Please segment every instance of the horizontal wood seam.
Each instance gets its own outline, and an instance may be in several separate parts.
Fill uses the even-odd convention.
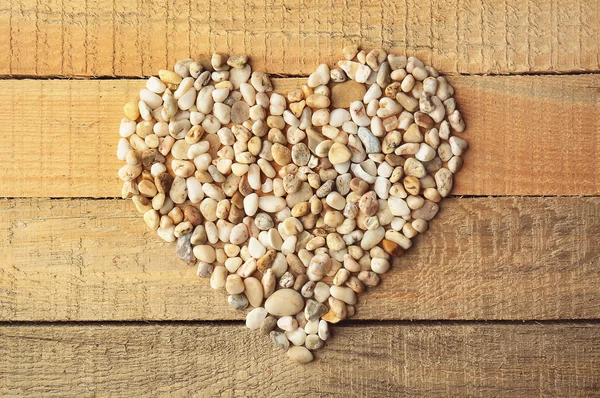
[[[37,75],[15,74],[0,74],[0,80],[128,80],[137,79],[144,80],[150,76],[140,75],[100,75],[96,76],[80,75]],[[453,72],[447,73],[443,73],[444,76],[459,77],[484,76],[489,77],[514,77],[561,76],[599,75],[600,71],[591,71],[574,70],[570,71],[552,72],[554,71],[543,72],[539,71],[533,72],[505,73],[459,73]],[[269,73],[272,78],[293,79],[304,78],[308,78],[308,75],[296,74]]]
[[[371,320],[349,319],[335,325],[335,328],[346,327],[389,326],[389,327],[404,326],[487,326],[522,326],[543,325],[547,326],[564,325],[580,325],[595,326],[600,325],[600,318],[592,319],[543,319],[537,320],[533,319],[523,320],[465,320],[437,319],[417,320],[413,321],[385,319],[381,320]],[[135,320],[131,321],[123,320],[73,321],[0,321],[0,327],[36,327],[55,326],[59,327],[82,326],[146,326],[150,327],[159,326],[198,326],[203,325],[226,326],[244,326],[246,321],[238,320],[171,320],[155,320],[149,321]]]

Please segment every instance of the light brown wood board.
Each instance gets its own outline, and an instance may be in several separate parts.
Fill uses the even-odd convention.
[[[142,324],[108,325],[20,325],[0,327],[0,392],[1,396],[45,395],[92,396],[296,396],[320,397],[325,396],[366,397],[443,396],[447,397],[488,396],[500,397],[533,396],[597,397],[600,390],[600,326],[596,323],[560,324],[417,324],[403,323],[351,325],[337,328],[335,338],[315,354],[319,360],[304,366],[291,362],[266,338],[258,338],[241,324],[217,324],[203,323],[164,325]]]
[[[0,396],[77,395],[81,396],[190,395],[252,396],[257,394],[323,396],[600,396],[599,297],[599,176],[600,2],[587,0],[480,0],[371,1],[263,0],[190,2],[181,0],[61,1],[10,0],[0,4],[0,93],[3,109],[0,115],[0,197],[17,198],[0,200]],[[162,242],[146,228],[130,202],[110,199],[120,195],[115,152],[122,105],[144,85],[143,80],[48,80],[52,77],[146,77],[188,55],[206,60],[212,51],[250,55],[253,67],[287,78],[275,81],[280,93],[298,85],[321,61],[333,65],[347,43],[360,43],[366,49],[380,47],[419,56],[446,74],[479,75],[451,77],[468,129],[465,136],[471,144],[453,194],[495,197],[450,199],[443,203],[441,215],[378,288],[362,297],[355,320],[334,328],[335,336],[312,364],[297,367],[242,324],[243,314],[231,311],[222,292],[214,292],[175,257],[173,246]],[[155,324],[120,322],[130,320],[184,320]],[[574,195],[570,197],[496,197],[524,195]],[[527,322],[479,322],[486,319],[531,320]],[[410,324],[396,319],[422,319]]]
[[[600,193],[600,162],[596,155],[600,150],[600,104],[599,100],[600,78],[597,74],[574,76],[506,76],[500,77],[466,76],[452,78],[458,104],[467,124],[466,138],[471,146],[464,157],[465,167],[457,177],[453,195],[595,195]],[[0,145],[8,155],[0,158],[0,197],[119,197],[121,184],[116,173],[122,163],[115,156],[123,104],[135,96],[145,83],[141,80],[0,80],[0,101],[9,105],[7,111],[0,113],[0,125],[4,126],[0,139]],[[284,93],[302,84],[305,79],[275,79],[276,91]]]
[[[168,1],[152,0],[39,2],[34,0],[10,0],[0,6],[0,74],[30,76],[131,76],[150,75],[182,58],[205,56],[215,51],[233,54],[251,54],[254,67],[276,74],[307,75],[320,63],[332,63],[341,58],[341,48],[350,43],[359,43],[366,49],[378,47],[419,56],[445,73],[478,74],[555,73],[600,70],[600,3],[592,0],[504,0],[433,0],[415,1],[272,0]]]
[[[561,319],[600,319],[600,198],[463,198],[444,201],[439,217],[431,222],[430,228],[401,259],[401,265],[382,277],[382,284],[359,298],[356,319],[460,319],[467,320],[506,319],[514,320]],[[246,313],[232,310],[227,303],[225,293],[212,291],[207,281],[196,278],[195,269],[177,259],[173,245],[162,242],[153,231],[148,230],[130,200],[11,199],[0,202],[0,321],[165,320],[243,320]]]

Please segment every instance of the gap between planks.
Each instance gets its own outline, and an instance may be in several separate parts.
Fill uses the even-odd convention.
[[[541,326],[568,325],[600,325],[600,314],[599,318],[579,319],[526,319],[522,320],[506,319],[476,320],[431,319],[423,320],[397,320],[391,319],[371,320],[367,319],[363,320],[351,318],[331,326],[336,329],[347,327],[361,327],[380,326],[384,327],[433,326],[484,326],[526,326],[537,325]],[[150,320],[146,321],[140,320],[89,320],[79,321],[75,320],[53,321],[30,321],[26,320],[8,321],[0,320],[0,327],[12,326],[16,327],[75,326],[130,326],[151,327],[184,326],[206,326],[211,325],[219,327],[232,326],[245,326],[245,320],[198,320],[171,319],[167,320]]]
[[[83,81],[88,80],[92,81],[97,80],[146,80],[151,76],[157,76],[158,70],[153,75],[136,75],[126,76],[104,75],[86,76],[88,75],[22,75],[0,74],[0,80],[81,80]],[[574,76],[599,75],[600,71],[591,71],[571,70],[573,71],[545,72],[541,71],[535,72],[496,73],[446,73],[442,76],[455,77],[470,77],[474,76],[491,77],[503,77],[520,76],[524,77],[559,76]],[[307,79],[310,75],[294,74],[268,73],[272,79]]]

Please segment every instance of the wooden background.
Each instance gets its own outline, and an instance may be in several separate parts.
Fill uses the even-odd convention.
[[[351,1],[347,0],[75,1],[0,0],[0,355],[0,395],[123,396],[429,396],[600,396],[600,2],[593,0],[461,0]],[[470,148],[451,199],[445,201],[438,219],[376,290],[361,297],[356,318],[334,329],[335,336],[308,366],[298,366],[273,349],[269,340],[245,329],[242,314],[230,310],[223,296],[195,277],[195,270],[176,260],[173,248],[148,231],[130,201],[121,200],[115,155],[122,105],[145,84],[139,79],[190,55],[198,58],[214,51],[251,55],[253,66],[277,74],[276,89],[283,92],[302,83],[318,63],[338,60],[343,46],[352,42],[417,55],[450,76],[461,112],[467,121]]]

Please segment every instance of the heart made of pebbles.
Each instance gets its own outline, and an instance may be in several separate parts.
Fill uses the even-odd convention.
[[[188,264],[197,266],[199,278],[210,278],[211,288],[225,291],[234,310],[253,308],[246,314],[246,325],[267,335],[296,362],[307,363],[330,336],[329,325],[355,315],[358,295],[377,286],[381,278],[412,244],[411,239],[428,229],[428,222],[436,216],[441,199],[451,193],[454,173],[459,172],[467,142],[452,134],[464,132],[465,125],[453,99],[454,90],[438,72],[415,57],[389,54],[382,50],[359,51],[356,45],[343,48],[344,59],[333,69],[322,63],[303,86],[284,95],[275,93],[268,74],[251,70],[246,56],[211,56],[212,72],[190,58],[176,63],[174,71],[162,70],[148,81],[138,98],[125,104],[117,153],[118,158],[127,162],[117,173],[123,181],[122,198],[131,198],[148,226],[167,242],[176,242],[176,254]]]

